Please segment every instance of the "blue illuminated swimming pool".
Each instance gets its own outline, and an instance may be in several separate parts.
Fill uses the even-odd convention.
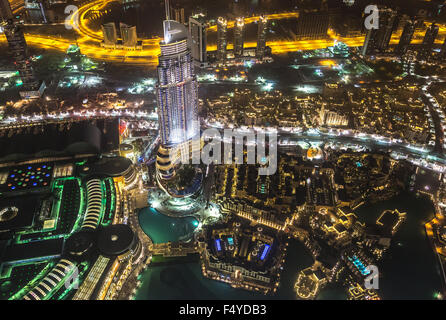
[[[370,272],[359,259],[355,254],[353,257],[349,257],[349,259],[361,273],[363,275],[368,275]]]

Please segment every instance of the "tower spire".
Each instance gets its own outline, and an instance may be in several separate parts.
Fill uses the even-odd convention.
[[[166,16],[166,20],[169,20],[170,18],[170,11],[169,0],[165,0],[165,6]]]

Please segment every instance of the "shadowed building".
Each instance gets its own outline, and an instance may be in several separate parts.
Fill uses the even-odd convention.
[[[42,157],[71,156],[78,154],[97,154],[103,152],[108,152],[115,149],[119,146],[118,119],[98,120],[94,125],[86,121],[73,122],[69,125],[59,124],[48,124],[44,126],[42,132],[38,134],[31,132],[17,130],[11,137],[3,133],[0,139],[0,163],[12,161],[17,161]]]
[[[217,21],[217,55],[218,61],[222,61],[226,60],[227,54],[227,21],[225,18],[219,17]]]
[[[180,5],[175,5],[177,6],[172,6],[171,10],[172,14],[172,20],[174,20],[180,23],[184,24],[186,23],[185,16],[185,10],[184,8],[179,6]]]
[[[433,23],[432,23],[430,27],[427,30],[421,46],[420,51],[418,57],[419,59],[424,60],[428,59],[430,57],[434,43],[439,31],[439,27]]]
[[[412,21],[408,21],[405,26],[402,34],[396,51],[401,55],[405,54],[411,42],[414,33],[415,27],[413,22]]]
[[[237,59],[238,58],[243,56],[244,38],[244,29],[245,27],[244,18],[242,17],[236,19],[234,30],[234,55]]]
[[[328,13],[324,12],[320,13],[307,13],[303,12],[305,13],[300,14],[297,23],[296,40],[306,40],[319,39],[326,38],[329,25],[329,18]]]
[[[1,0],[0,3],[0,17],[5,21],[12,19],[13,19],[13,16],[11,8],[8,0]]]
[[[0,0],[0,14],[3,20],[4,31],[10,50],[11,50],[15,66],[19,72],[23,85],[24,92],[21,92],[22,97],[31,97],[35,95],[39,96],[43,92],[44,84],[42,83],[41,91],[39,88],[39,81],[35,78],[33,69],[31,63],[28,58],[28,53],[27,44],[22,29],[13,19],[13,14],[8,0]]]
[[[207,26],[204,14],[197,14],[189,18],[189,33],[191,37],[191,53],[194,60],[198,65],[204,65],[207,61],[207,29],[206,31]]]
[[[386,51],[388,48],[392,33],[394,28],[395,22],[397,16],[397,12],[389,8],[379,8],[379,24],[378,29],[371,29],[367,31],[362,50],[362,55],[370,55],[381,52]]]
[[[257,41],[256,56],[258,59],[262,59],[264,57],[266,48],[266,38],[268,22],[267,18],[263,15],[259,18],[258,25],[258,30]]]
[[[446,37],[441,47],[440,55],[440,59],[445,60],[446,58]]]

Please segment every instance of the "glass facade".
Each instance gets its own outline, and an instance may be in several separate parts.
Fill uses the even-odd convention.
[[[194,70],[193,61],[188,44],[187,29],[183,26],[173,21],[165,21],[165,38],[169,40],[160,43],[161,51],[159,58],[158,75],[157,98],[160,128],[160,136],[163,145],[170,146],[178,144],[189,140],[199,135],[198,106],[198,86]]]

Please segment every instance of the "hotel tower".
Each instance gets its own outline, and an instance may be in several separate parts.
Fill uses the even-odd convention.
[[[164,39],[160,42],[161,54],[159,55],[158,80],[156,91],[158,108],[159,130],[161,142],[157,157],[157,172],[159,180],[169,180],[175,176],[175,167],[179,164],[180,156],[173,156],[171,151],[186,148],[190,149],[193,141],[199,141],[200,129],[198,114],[198,84],[194,72],[193,59],[191,55],[187,28],[183,24],[169,19],[169,7],[166,3],[166,19],[164,23]]]

